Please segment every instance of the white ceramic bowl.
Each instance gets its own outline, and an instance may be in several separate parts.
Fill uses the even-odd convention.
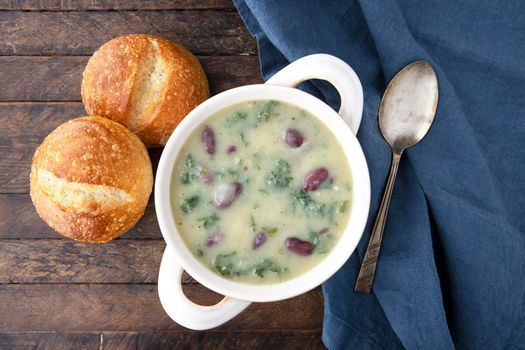
[[[155,189],[155,203],[158,221],[167,246],[161,263],[158,285],[160,300],[165,310],[174,321],[188,328],[199,330],[213,328],[226,322],[242,311],[252,302],[269,302],[293,297],[315,288],[334,274],[346,261],[354,251],[362,235],[368,215],[370,198],[370,181],[366,160],[355,134],[361,121],[363,101],[362,87],[356,74],[346,63],[335,57],[323,54],[318,54],[305,57],[292,63],[276,74],[266,84],[245,86],[229,90],[212,97],[193,110],[178,126],[168,141],[162,154],[157,171]],[[281,283],[266,285],[245,284],[223,278],[206,267],[195,258],[182,240],[173,216],[170,198],[170,188],[175,161],[181,148],[190,134],[209,117],[228,106],[250,100],[277,100],[297,106],[309,112],[320,120],[333,134],[342,147],[351,170],[353,187],[350,216],[347,225],[338,241],[329,254],[317,265],[302,275]],[[181,279],[183,270],[204,286],[226,296],[221,302],[212,306],[200,306],[188,300],[182,292]],[[341,109],[338,113],[316,97],[295,88],[299,83],[309,79],[324,79],[333,84],[341,95]]]

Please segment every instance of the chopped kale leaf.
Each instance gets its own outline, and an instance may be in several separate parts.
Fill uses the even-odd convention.
[[[212,215],[205,217],[199,218],[198,221],[200,221],[205,229],[207,229],[214,226],[220,219],[220,217],[215,213],[212,214]]]
[[[258,277],[263,278],[265,273],[268,271],[274,272],[275,273],[279,273],[287,271],[287,269],[281,267],[270,259],[265,258],[260,262],[254,265],[254,269],[253,270],[254,272]]]
[[[187,158],[186,159],[185,163],[187,167],[192,168],[195,166],[195,163],[193,158],[191,154],[188,154]]]
[[[248,115],[246,112],[236,112],[236,113],[233,119],[236,122],[247,119]]]
[[[191,212],[198,204],[200,200],[200,198],[198,195],[194,195],[194,196],[184,199],[181,204],[181,210],[186,214]]]
[[[314,247],[314,251],[319,254],[325,254],[328,252],[329,244],[330,241],[334,239],[332,234],[322,235],[315,231],[311,231],[309,234],[309,240],[312,244]]]
[[[290,166],[286,161],[280,159],[276,161],[276,166],[267,177],[266,181],[269,186],[276,188],[284,188],[288,187],[293,178],[291,175]]]
[[[229,276],[233,274],[234,264],[233,266],[232,258],[236,253],[236,251],[234,251],[228,254],[220,254],[215,257],[212,262],[212,264],[215,269],[220,275],[225,276]]]
[[[325,204],[320,204],[316,202],[310,196],[305,190],[301,189],[300,191],[292,191],[292,199],[294,205],[298,205],[308,214],[316,215],[320,216],[324,216],[325,212]]]
[[[197,176],[196,174],[192,172],[185,171],[181,173],[180,178],[182,183],[184,184],[188,184],[190,183],[197,178]]]
[[[257,119],[259,123],[263,122],[267,122],[272,116],[276,116],[279,114],[274,113],[273,110],[274,106],[275,106],[279,103],[276,101],[269,101],[264,105],[258,113],[257,115]]]

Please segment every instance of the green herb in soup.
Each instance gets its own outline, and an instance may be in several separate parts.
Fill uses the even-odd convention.
[[[246,283],[275,283],[293,278],[307,271],[320,262],[331,250],[344,230],[350,212],[352,183],[350,171],[344,153],[333,135],[313,116],[295,106],[275,101],[249,101],[225,109],[212,116],[189,136],[182,148],[175,165],[171,191],[174,215],[183,239],[198,260],[222,277]]]
[[[289,184],[293,179],[290,172],[290,165],[284,160],[278,159],[276,163],[276,167],[274,169],[267,178],[267,182],[268,186],[275,188],[285,188],[289,186]]]
[[[199,204],[200,199],[198,195],[195,195],[184,199],[181,203],[180,207],[182,211],[186,214],[192,212],[195,207]]]
[[[207,229],[214,226],[220,219],[220,217],[216,214],[218,213],[215,213],[211,215],[206,217],[201,218],[197,219],[201,222],[204,229]]]

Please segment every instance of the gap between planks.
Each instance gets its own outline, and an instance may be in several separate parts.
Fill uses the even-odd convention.
[[[246,330],[231,330],[225,331],[213,329],[201,332],[186,330],[163,332],[97,332],[69,333],[61,332],[53,333],[43,332],[13,333],[0,333],[0,347],[14,348],[32,348],[37,344],[39,348],[51,349],[56,350],[77,348],[88,349],[118,349],[129,348],[133,349],[146,348],[150,349],[155,348],[211,348],[219,350],[226,349],[264,349],[275,348],[298,349],[324,349],[322,342],[322,327],[309,330],[281,329],[277,330],[258,329]]]
[[[230,13],[237,13],[237,10],[234,8],[230,9],[226,8],[215,8],[211,7],[207,8],[175,8],[139,8],[99,9],[92,9],[88,8],[84,9],[14,9],[0,8],[0,12],[11,12],[34,13],[88,13],[97,12],[95,13],[104,12],[154,12],[171,11],[184,12],[188,11],[195,12],[207,12]]]
[[[255,40],[246,28],[237,12],[211,11],[180,11],[166,10],[164,11],[89,11],[75,12],[24,12],[18,11],[0,12],[0,55],[37,55],[46,54],[75,55],[90,55],[103,44],[114,37],[132,33],[144,33],[163,36],[184,46],[197,55],[253,54],[257,53]]]
[[[196,331],[184,328],[176,331],[169,330],[149,331],[145,332],[137,331],[92,331],[70,332],[63,332],[35,331],[30,331],[14,332],[10,331],[4,332],[0,332],[0,334],[12,335],[25,334],[43,335],[52,334],[81,334],[96,335],[103,334],[107,335],[118,334],[142,334],[146,333],[153,334],[161,334],[184,333],[195,333]],[[284,332],[305,333],[309,333],[321,330],[321,328],[304,329],[286,328],[282,328],[278,330],[270,330],[263,328],[258,329],[255,328],[251,329],[241,329],[227,332],[243,333],[260,332],[271,333]],[[211,329],[204,331],[207,333],[224,333],[225,331],[220,329]]]
[[[2,217],[0,217],[0,239],[24,238],[35,239],[62,238],[40,218],[34,208],[28,193],[16,193],[14,194],[0,194],[0,213],[2,213]],[[134,227],[121,236],[116,240],[130,239],[134,239],[151,241],[151,239],[163,239],[157,222],[153,194],[149,200],[144,214]],[[26,175],[21,175],[20,181],[23,181],[23,188],[27,190],[29,186],[28,179],[29,173]],[[8,218],[12,218],[17,217],[15,226]]]
[[[76,56],[0,56],[0,85],[11,86],[6,90],[0,90],[0,101],[16,103],[17,102],[81,102],[80,94],[82,74],[90,56]],[[202,65],[209,81],[212,95],[239,86],[262,82],[259,66],[258,56],[245,56],[221,55],[205,56],[199,55],[197,57]],[[32,79],[27,79],[28,75]]]
[[[16,2],[8,0],[0,0],[0,10],[5,11],[23,11],[46,12],[92,11],[104,11],[143,10],[147,11],[152,10],[206,10],[229,11],[234,11],[235,7],[232,1],[226,0],[179,0],[175,1],[171,0],[99,0],[95,1],[91,0],[81,0],[67,1],[61,0],[57,1],[49,0],[44,1],[34,0],[17,0]]]
[[[0,285],[0,300],[5,314],[17,316],[9,319],[0,318],[0,328],[4,332],[22,332],[31,331],[54,332],[91,332],[95,331],[138,332],[177,331],[183,328],[175,323],[165,314],[159,301],[157,287],[153,285],[113,284],[97,285],[91,284],[87,285],[67,284],[57,285],[35,284],[23,285]],[[311,330],[322,326],[323,299],[320,287],[287,300],[269,303],[254,303],[245,311],[218,330],[240,330],[263,329],[267,330],[286,329]],[[208,305],[216,303],[223,297],[197,284],[184,285],[184,291],[188,298],[199,304]]]

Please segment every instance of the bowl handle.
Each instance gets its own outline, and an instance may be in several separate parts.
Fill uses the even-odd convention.
[[[338,113],[351,129],[354,134],[357,134],[362,117],[363,105],[363,93],[362,86],[358,77],[350,66],[340,59],[334,56],[326,54],[315,54],[303,57],[293,62],[278,72],[269,79],[266,84],[295,87],[304,81],[312,79],[318,79],[325,80],[332,84],[337,90],[341,98],[341,105]]]
[[[210,306],[204,306],[196,304],[189,300],[184,294],[182,288],[181,281],[183,270],[174,257],[172,251],[166,246],[162,259],[160,267],[158,285],[159,298],[164,309],[169,316],[177,323],[187,328],[195,330],[204,330],[216,327],[225,323],[237,315],[250,305],[250,302],[229,297],[225,297],[217,304]]]

